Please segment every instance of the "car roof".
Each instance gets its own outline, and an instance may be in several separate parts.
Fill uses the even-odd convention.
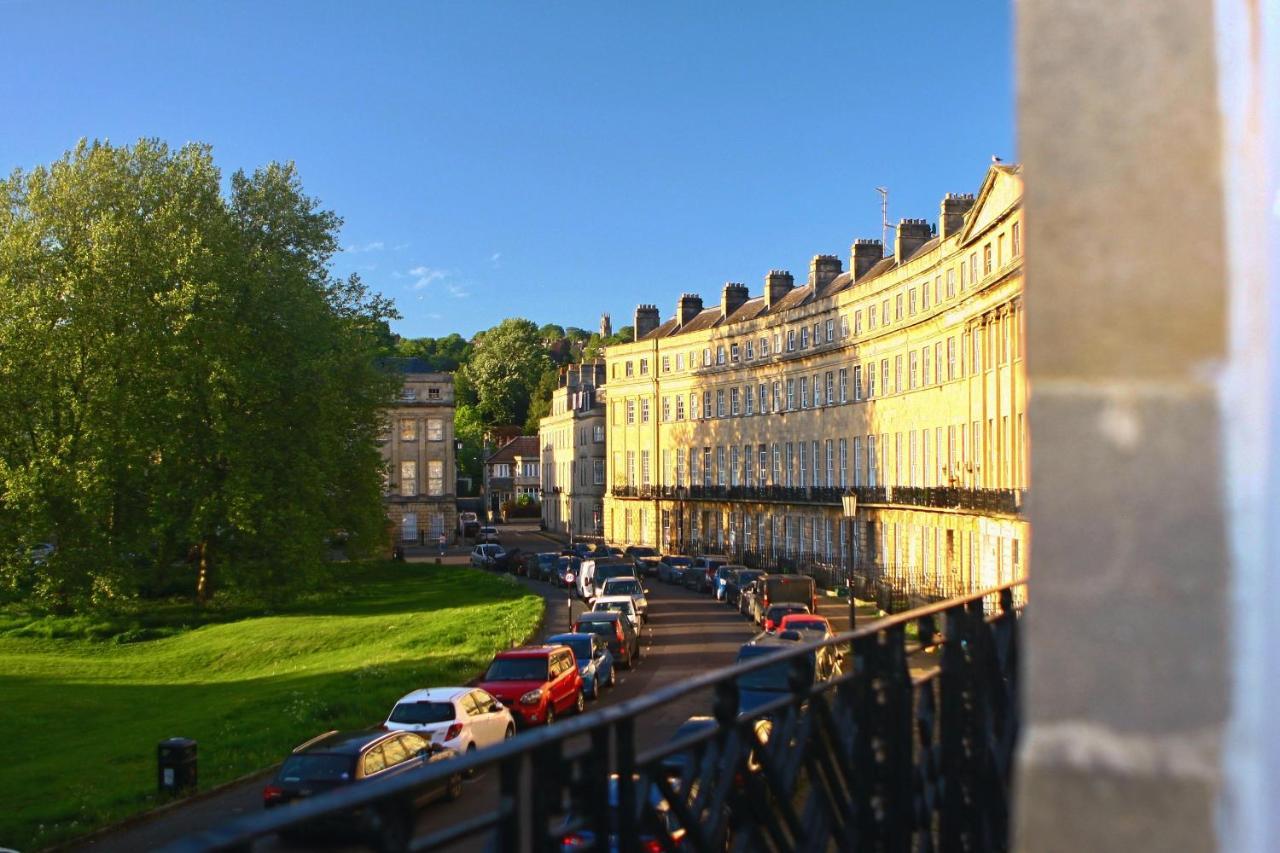
[[[526,646],[499,652],[495,655],[495,659],[533,658],[546,657],[553,651],[567,647],[560,645],[547,644],[547,645]]]
[[[776,602],[769,605],[768,610],[787,609],[808,613],[808,605],[800,602]]]
[[[394,733],[379,728],[347,731],[331,731],[307,741],[292,750],[294,754],[320,753],[357,755],[370,745]]]
[[[671,740],[686,736],[695,732],[702,731],[708,728],[714,727],[718,724],[714,717],[710,716],[699,715],[690,717],[679,726],[673,734]]]
[[[605,603],[632,603],[634,599],[629,595],[602,595],[594,599],[594,604]]]
[[[470,687],[438,687],[414,690],[397,700],[397,704],[408,702],[443,702],[459,699],[476,688]]]
[[[592,640],[596,638],[596,634],[584,632],[570,632],[551,636],[547,638],[548,644],[558,644],[562,645],[572,641]]]

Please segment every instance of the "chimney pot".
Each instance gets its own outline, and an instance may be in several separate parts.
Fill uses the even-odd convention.
[[[925,219],[907,219],[903,218],[899,223],[896,229],[895,254],[896,259],[899,264],[904,263],[926,242],[933,236],[931,227]]]
[[[975,202],[974,194],[965,194],[947,193],[940,205],[939,226],[940,238],[945,239],[959,232],[963,225],[965,215],[973,206]]]
[[[723,287],[722,293],[721,316],[726,319],[745,303],[749,298],[749,290],[743,283],[727,282]]]
[[[685,293],[680,296],[677,305],[676,314],[676,318],[680,326],[683,326],[703,311],[703,303],[702,299],[699,295],[690,293]]]
[[[854,241],[851,250],[850,268],[855,281],[861,278],[877,263],[883,258],[883,245],[880,240],[859,238]]]
[[[810,267],[809,284],[814,286],[814,297],[820,296],[822,292],[842,271],[842,263],[839,258],[833,255],[820,254],[813,257]]]
[[[772,270],[765,276],[765,299],[767,308],[771,310],[774,306],[794,288],[794,278],[790,272],[783,270]]]
[[[649,304],[640,304],[635,311],[634,330],[634,340],[638,340],[656,329],[660,324],[660,315],[655,305]]]

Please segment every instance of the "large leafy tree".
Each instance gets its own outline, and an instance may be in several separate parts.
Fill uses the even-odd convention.
[[[474,352],[464,371],[466,380],[475,393],[482,418],[488,424],[522,424],[526,420],[532,392],[542,375],[551,365],[538,327],[527,319],[508,318],[473,341]]]
[[[84,142],[50,167],[15,173],[0,183],[0,370],[0,543],[0,576],[7,588],[67,606],[132,594],[175,573],[198,572],[198,595],[209,596],[220,568],[226,580],[268,591],[288,589],[290,579],[320,558],[327,533],[342,527],[359,541],[374,542],[383,530],[377,437],[381,408],[396,384],[373,367],[395,309],[356,279],[334,280],[327,271],[341,221],[305,195],[291,165],[232,175],[227,197],[207,146],[189,145],[177,150],[146,139],[128,148]],[[34,567],[25,548],[46,539],[57,543],[53,557]]]

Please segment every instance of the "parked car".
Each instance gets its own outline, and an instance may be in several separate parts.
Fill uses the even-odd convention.
[[[692,558],[679,555],[665,555],[658,567],[658,574],[659,580],[669,583],[682,584],[684,572],[692,565]]]
[[[452,749],[432,745],[425,737],[414,732],[377,730],[332,731],[307,741],[293,750],[263,790],[263,808],[275,808],[338,788],[410,773],[421,766],[455,758],[459,754]],[[383,849],[396,849],[412,831],[413,811],[426,803],[440,798],[457,799],[462,794],[462,775],[456,772],[433,785],[415,790],[408,799],[386,802],[320,818],[289,834],[313,831],[364,836]]]
[[[547,581],[552,579],[555,575],[555,570],[558,564],[559,556],[553,552],[544,552],[536,554],[535,564],[530,566],[530,577],[539,580]]]
[[[572,808],[567,812],[560,832],[562,853],[575,853],[586,848],[601,853],[616,853],[624,849],[619,839],[619,794],[618,775],[612,774],[608,781],[609,834],[604,844],[597,843],[595,831],[589,821],[584,828],[572,828],[583,821],[583,816]],[[667,841],[677,850],[689,849],[684,842],[686,831],[680,824],[656,784],[650,784],[647,793],[649,808],[665,836],[665,840],[654,835],[652,827],[641,823],[636,840],[641,851],[661,851],[669,848]],[[632,849],[632,845],[626,845],[625,849]],[[644,796],[638,792],[636,797]]]
[[[745,568],[739,568],[726,579],[724,601],[731,605],[737,606],[742,588],[755,579],[765,574],[764,570]]]
[[[626,549],[624,556],[632,561],[639,576],[650,575],[656,575],[660,556],[655,548],[647,546],[631,546]]]
[[[612,687],[616,682],[616,677],[612,654],[609,650],[607,641],[600,635],[589,633],[569,633],[555,635],[547,639],[548,644],[566,645],[572,649],[579,672],[583,680],[585,696],[594,700],[599,698],[602,687]]]
[[[729,562],[728,557],[718,556],[700,556],[695,558],[691,567],[685,571],[683,581],[686,588],[700,592],[706,592],[711,591],[715,570]]]
[[[760,596],[763,582],[766,575],[762,574],[749,581],[741,588],[738,599],[738,609],[740,614],[755,620],[755,611],[757,600]]]
[[[590,557],[594,559],[606,559],[619,558],[624,556],[622,549],[612,546],[598,544],[590,551]]]
[[[662,759],[661,766],[667,778],[677,781],[691,779],[700,773],[700,767],[708,742],[673,753]],[[699,733],[715,729],[719,725],[713,716],[692,716],[679,726],[668,741],[673,743]],[[717,768],[719,773],[734,772],[735,787],[740,790],[745,784],[745,778],[741,771],[751,774],[758,773],[762,767],[758,754],[758,747],[753,745],[741,767],[727,767],[722,759]],[[768,720],[757,720],[752,727],[752,733],[760,745],[768,743],[772,727]]]
[[[712,591],[717,601],[721,601],[725,600],[726,587],[729,578],[739,570],[745,568],[739,565],[725,564],[716,568],[712,577]]]
[[[834,633],[828,619],[822,616],[808,613],[791,613],[783,616],[778,625],[778,632],[782,632],[790,630],[800,631],[808,640],[818,640],[825,639]]]
[[[482,568],[491,569],[495,567],[498,561],[505,558],[505,552],[500,545],[492,544],[482,544],[474,547],[471,553],[470,562],[472,566]]]
[[[769,574],[760,579],[763,588],[761,595],[764,608],[773,603],[788,602],[798,602],[807,605],[811,613],[817,613],[817,597],[816,582],[812,577],[801,574]]]
[[[616,663],[624,669],[631,669],[640,657],[639,637],[631,623],[625,616],[616,612],[588,612],[580,615],[573,625],[573,633],[594,633],[605,638]]]
[[[613,577],[606,580],[602,588],[602,596],[630,595],[642,622],[648,622],[648,606],[647,595],[649,590],[645,588],[638,579],[625,577]]]
[[[808,605],[792,602],[781,602],[768,605],[763,610],[761,622],[766,632],[774,632],[784,616],[795,614],[811,614]]]
[[[747,713],[764,704],[791,692],[791,660],[787,659],[738,676],[739,713]],[[795,647],[795,640],[770,634],[763,634],[740,647],[736,664],[761,656],[775,654]],[[812,684],[816,669],[812,660],[806,660],[808,665],[801,686]]]
[[[506,571],[512,573],[518,573],[517,570],[522,563],[524,558],[524,552],[518,547],[513,547],[509,549],[504,549],[502,555],[494,561],[493,569],[501,571]]]
[[[458,520],[458,532],[464,538],[473,538],[478,536],[481,526],[476,512],[465,511],[459,513]]]
[[[499,534],[497,529],[492,526],[480,526],[476,539],[477,543],[490,543],[497,544],[499,541]]]
[[[642,623],[642,618],[636,608],[634,599],[628,595],[602,595],[593,600],[591,612],[614,612],[622,614],[630,621],[634,629],[638,632]]]
[[[582,680],[571,649],[563,644],[522,647],[498,653],[476,686],[490,693],[514,711],[517,726],[550,725],[558,714],[582,712],[585,706]]]
[[[576,557],[559,556],[557,560],[554,583],[562,588],[571,589],[575,588],[581,568],[581,563]]]
[[[444,687],[416,690],[398,700],[384,724],[384,729],[417,732],[436,746],[444,746],[461,754],[498,743],[515,735],[515,722],[511,711],[493,696],[480,688],[460,687]]]
[[[633,563],[622,560],[595,560],[582,561],[582,572],[578,583],[579,595],[586,600],[590,600],[602,594],[604,583],[611,578],[622,577],[637,579],[636,569]]]

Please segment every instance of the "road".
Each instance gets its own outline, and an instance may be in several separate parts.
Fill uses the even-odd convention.
[[[619,683],[594,703],[589,703],[588,710],[643,695],[649,691],[712,668],[732,664],[738,647],[755,633],[753,626],[733,609],[704,595],[669,586],[652,577],[646,584],[651,591],[649,621],[643,634],[644,648],[636,669],[619,672]],[[79,845],[76,849],[108,853],[124,853],[152,849],[237,816],[261,810],[262,779],[255,779]],[[438,803],[424,810],[418,832],[446,826],[481,812],[496,797],[496,773],[487,773],[467,782],[463,797],[454,803]],[[647,716],[637,732],[641,749],[664,742],[689,715],[708,713],[708,696],[691,694]],[[546,636],[568,629],[568,594],[540,582],[520,580],[547,599]],[[533,528],[505,528],[502,544],[533,551],[555,550],[556,546]],[[580,613],[585,605],[575,600],[573,613]],[[483,850],[482,844],[457,849]],[[423,685],[405,685],[405,692]]]

